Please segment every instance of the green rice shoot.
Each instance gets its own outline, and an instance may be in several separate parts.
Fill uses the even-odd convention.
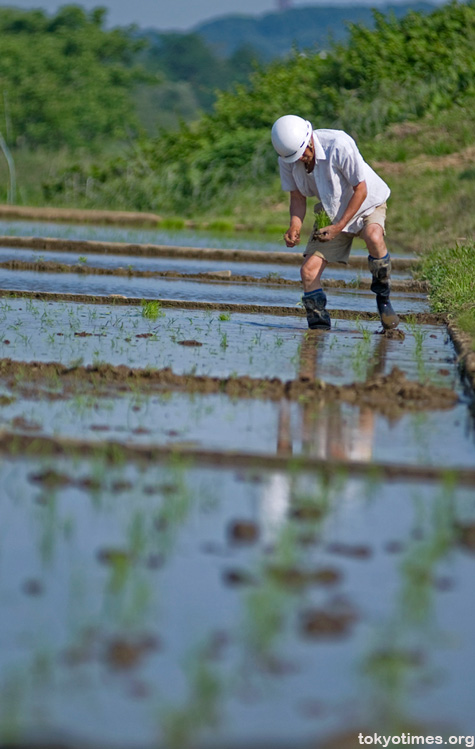
[[[322,208],[319,212],[315,213],[315,219],[314,230],[320,230],[332,224],[332,222],[326,211]]]

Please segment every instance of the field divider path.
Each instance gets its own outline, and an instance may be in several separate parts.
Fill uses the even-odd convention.
[[[113,268],[105,268],[83,264],[70,264],[44,260],[32,261],[10,260],[0,263],[0,269],[19,271],[30,271],[44,273],[68,273],[72,274],[110,276],[114,277],[172,279],[200,281],[208,283],[212,282],[225,285],[246,284],[256,284],[262,286],[284,286],[294,288],[301,288],[301,281],[272,276],[261,278],[249,275],[232,274],[231,270],[221,270],[193,273],[189,273],[170,270],[166,271],[135,270],[121,267]],[[428,291],[428,282],[408,279],[406,280],[393,280],[391,286],[393,292],[418,293],[424,293]],[[346,281],[342,279],[324,279],[325,288],[333,288],[370,290],[371,278],[365,278],[354,281]]]
[[[158,302],[163,309],[177,309],[204,310],[278,316],[305,317],[303,307],[297,306],[258,305],[220,302],[205,302],[190,300],[180,300],[156,298],[134,297],[127,297],[123,295],[104,295],[78,294],[62,292],[40,292],[17,289],[0,289],[0,298],[13,299],[23,298],[54,302],[67,302],[103,305],[132,306],[140,306],[146,303]],[[371,321],[379,321],[379,315],[363,310],[331,309],[332,316],[336,319]],[[444,323],[445,319],[443,315],[431,313],[400,313],[399,317],[402,322],[412,322],[436,325]]]
[[[128,211],[122,211],[49,207],[21,206],[1,204],[0,209],[0,218],[4,220],[29,220],[65,223],[89,223],[122,226],[152,226],[157,227],[163,219],[160,215],[150,212]]]
[[[317,405],[330,401],[364,404],[389,417],[395,418],[409,411],[451,409],[458,401],[458,396],[451,388],[410,381],[399,368],[395,367],[386,375],[377,373],[362,382],[340,385],[329,383],[317,378],[310,364],[318,334],[308,337],[305,343],[308,352],[303,354],[303,365],[300,376],[294,379],[252,377],[248,375],[218,376],[175,373],[170,367],[160,369],[146,368],[133,368],[127,365],[97,364],[87,366],[80,364],[68,366],[57,362],[18,361],[10,359],[0,359],[0,378],[17,389],[21,389],[21,381],[27,382],[26,394],[32,394],[31,388],[34,382],[44,398],[48,395],[47,385],[51,382],[60,383],[67,389],[65,394],[89,387],[95,392],[135,392],[139,386],[141,392],[154,392],[173,391],[204,395],[224,394],[234,398],[254,398],[278,401],[284,399],[296,401],[308,400]],[[57,398],[65,395],[56,391],[51,396]]]
[[[35,251],[56,251],[87,254],[106,254],[155,257],[171,257],[177,259],[202,259],[220,261],[292,265],[300,265],[302,261],[302,252],[280,252],[209,248],[131,243],[65,239],[41,237],[0,236],[0,247],[31,249]],[[394,270],[408,270],[416,268],[420,261],[415,257],[392,257],[392,266]],[[355,255],[349,258],[348,267],[367,270],[367,257]],[[341,264],[330,264],[329,267],[341,267]]]
[[[60,438],[19,433],[0,430],[0,454],[9,456],[76,457],[91,457],[108,461],[113,464],[128,461],[160,462],[178,459],[193,465],[205,465],[223,468],[255,470],[260,469],[298,471],[316,471],[333,479],[336,475],[411,482],[437,482],[451,480],[462,486],[475,486],[475,469],[465,468],[445,468],[441,466],[429,466],[402,464],[384,462],[372,463],[349,460],[338,460],[305,455],[291,456],[284,454],[249,453],[242,451],[224,451],[176,445],[139,445],[115,441],[93,441],[62,437]]]

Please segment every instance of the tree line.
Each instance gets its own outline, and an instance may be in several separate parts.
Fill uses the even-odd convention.
[[[10,146],[21,145],[54,147],[88,145],[103,138],[114,140],[136,137],[140,130],[154,131],[156,124],[173,127],[181,118],[190,119],[211,108],[215,97],[215,89],[228,87],[235,81],[245,81],[254,63],[255,55],[249,48],[236,51],[228,60],[220,60],[197,34],[143,34],[133,27],[105,30],[106,9],[97,8],[89,12],[76,5],[67,5],[51,16],[40,10],[27,11],[11,8],[0,8],[0,129]]]
[[[95,199],[142,208],[155,207],[158,211],[189,214],[219,207],[222,211],[231,206],[241,190],[258,194],[259,188],[275,178],[275,157],[270,144],[269,130],[274,120],[283,113],[295,112],[313,122],[314,126],[340,128],[372,145],[391,124],[436,116],[443,111],[453,111],[453,117],[473,117],[475,97],[475,0],[464,3],[453,0],[428,15],[411,12],[401,19],[375,12],[374,29],[356,23],[350,27],[348,41],[333,45],[326,54],[296,54],[286,61],[278,60],[252,73],[248,82],[231,91],[219,93],[212,112],[191,123],[183,121],[178,132],[161,131],[155,138],[145,137],[135,142],[131,153],[100,164],[89,174],[96,182]],[[52,193],[61,190],[61,179],[49,185]]]
[[[295,112],[310,119],[315,126],[341,128],[372,145],[392,123],[420,120],[458,107],[456,116],[475,111],[475,0],[464,3],[454,0],[428,14],[410,12],[402,18],[374,12],[374,25],[351,24],[347,40],[330,45],[326,52],[296,52],[287,59],[258,65],[251,49],[243,50],[225,66],[196,35],[145,35],[136,28],[105,30],[105,10],[86,11],[71,4],[50,17],[43,12],[0,8],[0,132],[11,146],[97,150],[93,167],[71,157],[67,171],[44,178],[46,200],[61,200],[74,174],[75,196],[84,203],[189,214],[219,207],[223,211],[245,193],[257,196],[260,187],[275,179],[275,159],[268,134],[273,121],[284,112]],[[174,121],[161,122],[158,130],[144,128],[145,108],[152,123],[154,107],[173,114]],[[121,143],[119,155],[109,156],[103,144]],[[183,103],[193,95],[188,114]],[[168,95],[168,110],[162,103]]]

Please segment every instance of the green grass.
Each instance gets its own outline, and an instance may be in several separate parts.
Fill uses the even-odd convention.
[[[425,255],[420,273],[420,276],[430,281],[430,301],[432,309],[436,312],[444,314],[462,330],[470,335],[473,340],[475,349],[475,242],[469,242],[449,248],[437,248],[430,251]]]
[[[74,177],[79,165],[84,168],[92,166],[99,158],[97,145],[92,149],[82,148],[72,149],[62,146],[57,149],[31,148],[25,146],[11,149],[15,166],[17,186],[16,204],[32,206],[59,206],[84,208],[89,198],[89,191]],[[9,172],[3,156],[0,152],[0,203],[7,203]],[[50,181],[54,182],[60,174],[69,174],[61,184],[64,189],[60,196],[53,191],[46,196],[42,185]],[[100,150],[101,157],[112,156],[123,150],[123,145],[113,141],[102,143]],[[86,207],[96,207],[91,204]]]
[[[395,251],[402,251],[424,253],[435,247],[441,249],[452,246],[457,242],[462,243],[475,234],[475,215],[473,208],[475,197],[475,180],[462,176],[468,170],[461,162],[458,166],[437,167],[433,165],[415,164],[400,172],[394,172],[390,169],[381,169],[377,170],[391,187],[391,196],[388,202],[387,236],[388,246]]]
[[[464,101],[449,108],[426,116],[418,120],[402,122],[392,125],[384,132],[365,142],[363,148],[364,156],[369,160],[375,161],[386,160],[392,162],[405,162],[421,156],[442,156],[460,151],[473,144],[474,140],[473,134],[475,129],[475,110],[472,97],[468,95]]]

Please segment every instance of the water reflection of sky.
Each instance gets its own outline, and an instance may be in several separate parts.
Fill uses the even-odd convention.
[[[12,221],[0,220],[0,235],[49,237],[79,240],[89,240],[182,246],[237,249],[248,250],[302,252],[299,248],[290,249],[286,248],[281,234],[274,232],[266,236],[266,233],[251,234],[240,232],[227,233],[223,232],[212,233],[207,231],[150,229],[126,228],[114,226],[96,226],[88,224],[73,224],[42,221]],[[354,243],[353,254],[365,254],[364,243],[357,238]]]
[[[368,408],[341,403],[328,404],[317,409],[312,405],[284,404],[255,400],[230,400],[225,396],[212,395],[208,396],[167,393],[165,398],[159,394],[96,398],[91,395],[80,395],[51,403],[40,400],[19,399],[2,407],[0,425],[8,429],[18,420],[20,432],[22,423],[41,426],[37,434],[67,438],[108,439],[145,444],[185,444],[212,450],[229,450],[257,454],[305,455],[323,460],[348,461],[455,467],[472,467],[475,459],[474,433],[470,426],[471,420],[464,403],[446,411],[409,413],[391,421]]]
[[[132,271],[174,271],[182,273],[194,273],[230,270],[233,275],[251,275],[258,278],[265,278],[276,274],[283,278],[300,282],[300,266],[257,263],[233,262],[225,261],[175,258],[130,256],[106,254],[53,252],[44,250],[38,251],[0,247],[0,262],[19,261],[31,263],[36,263],[40,260],[56,262],[69,265],[82,264],[87,267],[130,269]],[[369,277],[369,272],[342,267],[331,267],[326,275],[332,278],[349,281],[353,279]],[[405,279],[409,277],[408,273],[403,271],[396,271],[391,274],[394,279]]]
[[[26,271],[13,271],[0,269],[0,288],[13,290],[100,295],[119,294],[133,298],[168,299],[278,306],[300,306],[301,290],[297,287],[265,287],[254,284],[225,284],[178,279],[104,276]],[[329,310],[336,308],[372,312],[376,314],[375,295],[368,291],[329,289],[327,293]],[[406,295],[394,292],[392,296],[395,309],[402,313],[416,313],[429,311],[426,296],[419,294]]]
[[[26,221],[10,221],[0,220],[0,235],[21,236],[33,236],[59,238],[78,240],[89,240],[182,246],[259,250],[277,251],[285,249],[285,245],[281,236],[274,234],[268,236],[258,235],[251,235],[237,232],[232,234],[185,230],[165,230],[158,228],[125,228],[114,226],[97,226],[86,224],[72,224],[52,222]]]
[[[86,366],[98,360],[116,365],[121,364],[139,368],[149,367],[160,368],[171,366],[177,374],[191,373],[227,377],[232,374],[293,379],[306,370],[306,374],[334,384],[343,384],[365,379],[372,372],[389,373],[394,366],[401,368],[410,379],[427,378],[432,382],[460,389],[459,378],[452,347],[447,341],[443,327],[425,326],[420,357],[417,342],[408,325],[401,324],[406,336],[404,340],[392,340],[376,334],[380,327],[379,323],[336,319],[330,332],[307,337],[308,328],[303,313],[295,317],[237,313],[223,314],[218,311],[166,309],[156,319],[143,317],[141,306],[112,306],[16,299],[0,300],[0,355],[19,361],[57,361],[67,365],[80,359]],[[192,347],[180,345],[180,340],[197,340],[202,346]]]
[[[453,527],[474,522],[473,494],[468,490],[402,481],[384,483],[339,477],[324,481],[316,473],[231,470],[148,465],[106,465],[97,459],[73,461],[18,458],[0,463],[2,538],[0,690],[16,696],[15,725],[18,740],[33,735],[39,740],[60,733],[76,745],[109,746],[113,748],[170,746],[169,718],[192,720],[193,740],[205,737],[208,747],[238,746],[307,747],[344,733],[358,735],[361,714],[368,726],[396,717],[426,736],[436,724],[452,733],[472,735],[474,681],[472,567],[470,552],[458,543]],[[299,621],[308,609],[351,612],[354,618],[341,636],[303,637]],[[267,573],[270,567],[287,564],[293,569],[334,571],[339,579],[333,586],[275,587]],[[151,646],[131,667],[115,667],[107,656],[119,639],[148,642]],[[221,720],[210,729],[202,725],[193,696],[201,677],[215,687],[207,696]],[[237,519],[254,524],[262,534],[254,545],[232,544],[228,530]],[[291,510],[306,499],[322,509],[318,519],[297,524]],[[36,478],[53,469],[72,483],[49,490]],[[231,587],[224,582],[228,572],[246,572],[255,584]],[[122,553],[124,562],[116,567],[103,561],[104,551]],[[267,613],[274,628],[263,627]],[[302,533],[315,540],[302,544]],[[31,678],[41,665],[42,678]],[[34,718],[40,704],[42,720]]]

